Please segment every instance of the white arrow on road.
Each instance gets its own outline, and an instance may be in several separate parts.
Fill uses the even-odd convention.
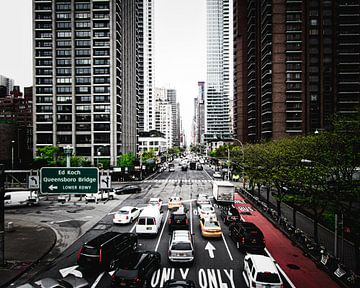
[[[58,186],[54,186],[52,183],[48,188],[52,191],[55,189],[58,189]]]
[[[205,250],[208,250],[209,254],[210,259],[211,258],[214,258],[214,250],[216,250],[216,249],[209,241],[205,247]]]
[[[76,265],[75,266],[64,268],[59,270],[59,271],[63,278],[64,277],[65,277],[70,274],[74,275],[75,277],[82,278],[83,276],[81,271],[75,270],[80,266]]]

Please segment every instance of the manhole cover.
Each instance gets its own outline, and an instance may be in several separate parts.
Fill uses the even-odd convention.
[[[287,264],[287,267],[294,270],[299,270],[300,268],[300,267],[294,264]]]

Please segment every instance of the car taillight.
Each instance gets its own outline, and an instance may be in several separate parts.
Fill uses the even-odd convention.
[[[245,238],[243,236],[240,240],[241,244],[244,244],[245,242]]]
[[[77,254],[77,260],[79,261],[81,254],[84,250],[84,249],[83,245],[79,250]]]
[[[127,215],[125,219],[128,220],[129,218]]]
[[[172,221],[170,217],[168,220],[168,224],[171,224]]]
[[[186,220],[186,225],[190,224],[189,223],[187,217]]]
[[[99,257],[99,263],[101,266],[102,262],[102,248],[100,248]]]
[[[138,283],[142,282],[141,281],[141,279],[138,275],[137,277],[133,279],[133,282]]]

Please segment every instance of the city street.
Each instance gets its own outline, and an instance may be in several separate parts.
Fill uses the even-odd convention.
[[[220,219],[223,237],[218,239],[209,239],[201,237],[195,200],[198,193],[212,194],[212,188],[211,169],[207,168],[201,171],[193,170],[181,171],[181,167],[175,164],[175,172],[164,171],[160,174],[156,174],[154,178],[138,182],[142,189],[141,194],[131,194],[118,196],[113,200],[98,204],[90,203],[86,204],[82,201],[78,201],[77,205],[70,203],[53,205],[45,208],[44,211],[35,213],[30,211],[37,208],[25,208],[24,212],[37,221],[45,221],[58,231],[58,237],[64,238],[57,242],[63,245],[57,248],[58,257],[51,263],[44,262],[32,272],[31,271],[13,284],[18,285],[28,281],[34,282],[45,277],[60,278],[64,277],[68,274],[74,274],[86,279],[92,287],[110,287],[112,271],[92,273],[77,267],[76,260],[77,253],[83,243],[106,231],[129,232],[135,232],[135,223],[119,226],[112,223],[113,214],[116,209],[123,206],[140,206],[148,202],[151,197],[159,197],[163,200],[161,229],[156,238],[149,238],[139,237],[139,250],[148,250],[161,252],[161,268],[153,274],[150,283],[151,287],[163,287],[164,282],[169,279],[192,279],[200,287],[247,287],[242,275],[244,254],[237,249],[235,244],[229,237],[228,227]],[[167,253],[169,239],[169,233],[167,221],[168,216],[167,201],[169,197],[174,195],[181,196],[184,200],[185,206],[189,209],[190,231],[194,234],[195,244],[195,261],[193,265],[175,265],[168,262]],[[286,274],[281,270],[281,275],[286,287],[295,287],[292,283],[288,283]],[[72,214],[75,206],[79,210]],[[219,216],[219,209],[215,208],[218,216]],[[12,210],[7,210],[8,214],[12,214]],[[12,218],[17,214],[13,213]],[[98,223],[95,219],[99,219]],[[335,283],[332,287],[336,287]]]

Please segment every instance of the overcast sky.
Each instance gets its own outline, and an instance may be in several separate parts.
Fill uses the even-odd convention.
[[[188,136],[191,128],[191,122],[193,115],[193,100],[197,95],[197,81],[205,81],[206,73],[206,0],[155,0],[155,39],[155,83],[157,87],[173,88],[177,90],[177,100],[180,104],[181,115],[185,131]],[[32,0],[0,0],[0,74],[15,80],[15,84],[23,87],[32,85]]]

